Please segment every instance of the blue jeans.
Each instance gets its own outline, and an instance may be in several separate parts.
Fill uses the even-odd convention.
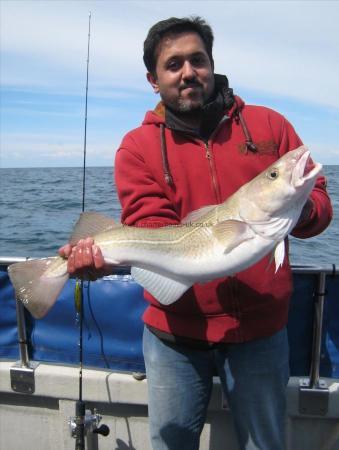
[[[149,394],[149,417],[151,441],[154,450],[199,450],[200,435],[204,424],[213,383],[213,376],[218,375],[230,407],[238,439],[240,450],[283,450],[285,429],[285,393],[289,375],[287,334],[285,329],[270,337],[239,344],[229,344],[225,349],[197,350],[181,345],[165,343],[152,333],[145,326],[143,343]],[[223,450],[227,450],[227,441]]]

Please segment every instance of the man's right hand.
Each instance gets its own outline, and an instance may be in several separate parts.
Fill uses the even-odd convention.
[[[60,248],[58,252],[60,256],[61,256],[68,260],[67,269],[70,275],[79,277],[80,278],[93,281],[110,273],[109,268],[105,263],[103,256],[99,247],[94,244],[94,240],[91,238],[81,239],[75,246],[67,244]]]

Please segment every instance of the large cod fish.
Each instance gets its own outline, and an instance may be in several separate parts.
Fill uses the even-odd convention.
[[[117,225],[110,219],[96,213],[83,213],[77,223],[70,240],[72,244],[85,237],[92,236],[96,244],[100,247],[106,263],[114,265],[121,264],[131,266],[131,273],[135,280],[147,290],[162,304],[169,305],[176,301],[195,283],[209,281],[216,278],[237,273],[256,263],[271,251],[274,256],[276,272],[283,263],[285,253],[284,238],[291,232],[298,220],[304,205],[314,185],[322,166],[309,161],[310,152],[303,146],[286,154],[252,180],[243,186],[222,204],[205,207],[190,214],[183,223],[177,226],[168,226],[156,229]],[[42,318],[54,304],[69,276],[67,269],[67,261],[60,256],[37,260],[30,260],[11,265],[8,270],[9,276],[15,289],[17,298],[21,300],[35,318]]]

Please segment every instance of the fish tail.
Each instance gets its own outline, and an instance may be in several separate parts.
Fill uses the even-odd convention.
[[[39,319],[45,316],[53,305],[63,288],[69,277],[67,270],[67,261],[59,257],[53,257],[44,259],[30,260],[13,264],[8,267],[8,274],[15,290],[16,298],[21,301],[34,317]]]

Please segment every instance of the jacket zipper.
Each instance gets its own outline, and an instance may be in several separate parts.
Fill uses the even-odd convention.
[[[204,144],[206,157],[209,163],[210,173],[212,181],[213,188],[217,204],[221,202],[220,193],[219,187],[216,175],[216,171],[214,161],[214,159],[210,151],[209,144],[205,142]]]
[[[218,204],[222,202],[219,184],[217,180],[216,172],[215,163],[213,156],[211,152],[209,143],[211,143],[213,138],[220,127],[222,123],[229,119],[226,115],[220,122],[218,126],[214,131],[210,138],[209,142],[204,142],[206,158],[208,159],[214,192]],[[239,307],[237,291],[238,284],[237,280],[235,276],[229,276],[228,280],[230,288],[230,295],[234,310],[235,314],[239,319],[241,311]],[[241,334],[238,335],[241,337]]]
[[[210,137],[210,138],[208,142],[204,142],[206,158],[207,158],[209,162],[210,172],[212,180],[213,188],[217,204],[221,203],[221,196],[219,184],[217,180],[215,164],[213,156],[210,150],[210,146],[209,143],[211,143],[214,137],[219,130],[221,126],[225,121],[229,120],[229,116],[224,116],[220,121],[218,125]]]

